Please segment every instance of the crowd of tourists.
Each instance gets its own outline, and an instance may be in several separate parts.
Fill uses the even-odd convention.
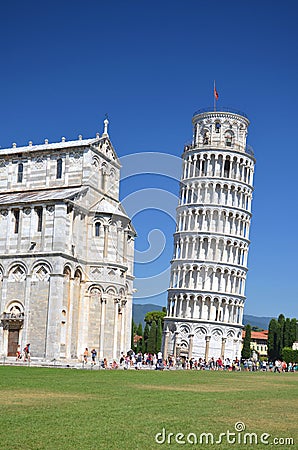
[[[109,361],[105,358],[99,362],[99,366],[103,369],[125,369],[123,370],[134,369],[138,370],[145,369],[149,369],[162,370],[166,369],[173,370],[210,370],[233,371],[249,371],[253,372],[257,371],[282,372],[294,372],[298,371],[298,363],[286,363],[285,361],[277,360],[273,362],[266,360],[262,361],[251,358],[240,361],[238,358],[232,360],[229,358],[222,359],[220,357],[216,359],[212,357],[207,361],[203,358],[192,358],[168,356],[165,360],[161,352],[153,353],[136,353],[131,350],[125,355],[122,351],[119,360],[113,360]],[[96,364],[94,350],[92,357],[91,365]],[[86,355],[84,353],[84,363],[87,363]]]
[[[222,359],[220,357],[216,359],[212,357],[207,360],[203,358],[188,358],[181,356],[175,357],[171,355],[164,359],[161,352],[154,353],[144,352],[146,353],[139,352],[137,353],[130,349],[125,355],[122,351],[119,359],[109,360],[105,358],[102,360],[97,360],[97,351],[93,348],[90,352],[86,347],[83,354],[83,364],[87,365],[91,356],[90,366],[98,365],[102,369],[125,369],[123,370],[134,369],[138,370],[145,369],[151,369],[162,370],[166,369],[173,370],[210,370],[233,371],[246,371],[255,372],[259,371],[270,372],[298,372],[298,363],[286,362],[278,359],[274,361],[264,360],[259,360],[254,358],[246,359],[241,361],[237,358],[233,360],[229,358]],[[27,343],[23,350],[18,345],[16,356],[17,361],[30,361],[30,343]]]

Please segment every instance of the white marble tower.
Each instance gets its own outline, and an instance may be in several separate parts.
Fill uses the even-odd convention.
[[[254,166],[255,162],[252,149],[246,145],[247,132],[249,121],[244,114],[230,110],[221,111],[201,110],[194,114],[192,121],[194,133],[192,145],[185,146],[183,156],[183,171],[181,181],[179,204],[177,208],[177,225],[174,237],[174,255],[171,264],[171,277],[168,298],[167,314],[164,327],[163,350],[165,356],[171,354],[197,358],[233,358],[241,356],[241,339],[242,321],[245,298],[245,286],[248,253]]]

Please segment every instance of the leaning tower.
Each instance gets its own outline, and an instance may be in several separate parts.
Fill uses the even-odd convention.
[[[174,235],[174,254],[171,263],[171,276],[168,296],[167,315],[165,319],[163,343],[164,356],[170,355],[209,359],[218,357],[234,359],[241,356],[242,322],[245,299],[245,286],[248,253],[254,166],[255,162],[252,150],[246,143],[249,120],[244,114],[228,109],[224,111],[200,110],[195,113],[192,120],[194,133],[192,144],[185,146],[183,154],[183,171],[181,179],[176,231]]]

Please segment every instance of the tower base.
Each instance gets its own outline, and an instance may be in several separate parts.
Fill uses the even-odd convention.
[[[242,325],[236,324],[228,323],[181,319],[166,317],[164,324],[163,347],[163,354],[165,358],[172,354],[175,358],[180,357],[192,358],[197,359],[201,358],[208,361],[212,358],[216,359],[220,358],[224,360],[228,358],[232,361],[241,358],[242,334]]]

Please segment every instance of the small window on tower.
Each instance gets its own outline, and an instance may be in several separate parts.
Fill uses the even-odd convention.
[[[215,125],[215,129],[216,133],[219,133],[220,132],[221,124],[218,122],[216,122]]]
[[[23,181],[23,165],[24,164],[20,163],[19,162],[18,167],[17,182],[20,183]]]

